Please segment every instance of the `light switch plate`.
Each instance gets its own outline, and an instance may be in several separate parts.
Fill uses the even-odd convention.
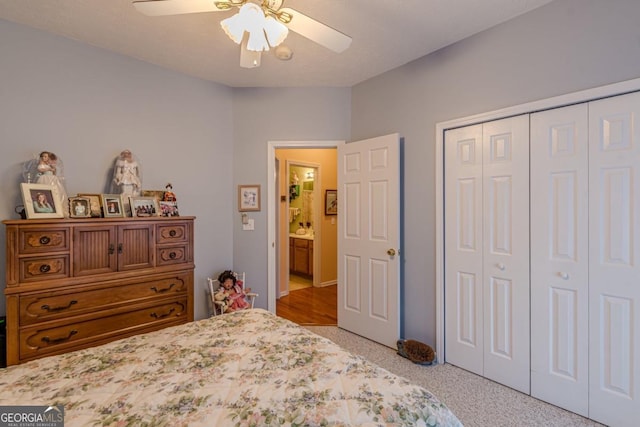
[[[246,224],[243,224],[243,230],[246,231],[253,231],[254,229],[254,219],[248,219]]]

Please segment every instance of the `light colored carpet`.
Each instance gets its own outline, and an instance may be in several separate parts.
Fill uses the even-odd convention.
[[[422,386],[430,391],[449,407],[465,426],[510,426],[543,426],[547,427],[602,426],[600,424],[491,381],[449,364],[440,364],[429,366],[416,365],[396,354],[395,350],[333,326],[305,326],[310,330],[329,339],[353,353],[360,355],[395,374],[408,379],[412,382]]]

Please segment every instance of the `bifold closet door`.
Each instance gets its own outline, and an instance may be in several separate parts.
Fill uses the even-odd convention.
[[[446,132],[445,141],[445,340],[446,361],[523,392],[529,393],[530,358],[529,309],[529,124],[528,114]]]
[[[531,300],[531,395],[535,397],[584,416],[588,416],[588,322],[589,279],[588,273],[588,110],[587,103],[545,111],[531,115]]]
[[[590,339],[589,356],[589,417],[613,426],[637,426],[640,421],[640,176],[640,92],[601,100],[589,103],[589,185],[590,189],[589,214],[589,332]]]
[[[483,280],[483,214],[482,187],[483,183],[482,166],[482,124],[447,131],[445,137],[445,216],[445,345],[446,361],[480,375],[484,375]]]

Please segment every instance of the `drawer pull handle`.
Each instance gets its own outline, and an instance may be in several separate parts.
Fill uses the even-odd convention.
[[[169,258],[172,259],[176,259],[176,255],[177,256],[175,252],[170,252],[169,254]]]
[[[109,250],[109,255],[112,255],[114,253],[115,249],[114,245],[112,244],[110,244],[109,247],[108,252]]]
[[[171,308],[168,313],[163,314],[159,315],[154,312],[150,314],[150,316],[156,319],[162,319],[170,316],[175,310],[175,308]]]
[[[39,241],[42,245],[46,245],[50,243],[51,241],[50,237],[46,236],[41,236],[43,237],[40,237]]]
[[[77,304],[77,300],[71,300],[67,306],[50,307],[50,306],[45,304],[41,306],[41,309],[45,310],[49,312],[56,312],[64,310],[69,309],[72,305]]]
[[[164,293],[170,291],[175,284],[176,283],[171,283],[168,288],[160,289],[159,289],[154,286],[150,288],[153,291],[157,293]]]
[[[71,330],[68,335],[69,336],[57,338],[52,339],[47,336],[43,337],[41,340],[46,343],[49,344],[57,344],[68,340],[73,336],[77,334],[79,332],[76,330]]]
[[[175,237],[177,233],[176,234],[176,230],[171,229],[169,233],[170,237]]]
[[[51,266],[48,264],[42,264],[39,269],[41,273],[46,273],[50,271],[51,270]]]

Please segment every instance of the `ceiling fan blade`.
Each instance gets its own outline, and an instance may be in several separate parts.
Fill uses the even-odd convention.
[[[230,0],[146,0],[144,1],[133,1],[134,7],[143,14],[150,16],[157,16],[208,12],[223,11],[228,10],[234,6],[241,5],[245,1]]]
[[[288,8],[282,8],[275,13],[279,17],[286,17],[286,14],[290,15],[290,21],[286,22],[281,19],[289,29],[335,52],[340,53],[347,49],[350,45],[352,41],[351,37],[344,34],[295,10]]]
[[[260,66],[261,62],[261,51],[252,51],[247,49],[248,37],[245,37],[241,43],[240,62],[240,66],[244,68],[255,68]]]

